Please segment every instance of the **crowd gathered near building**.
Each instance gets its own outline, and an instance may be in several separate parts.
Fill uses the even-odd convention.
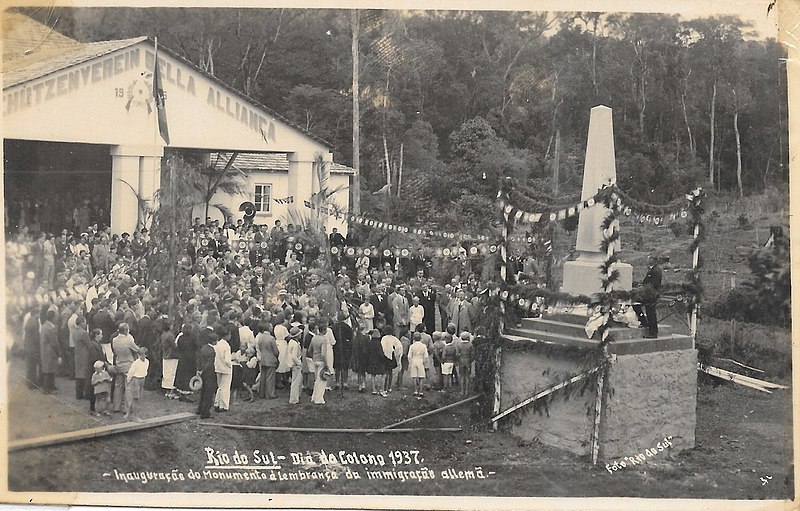
[[[309,242],[309,233],[276,220],[272,226],[195,219],[185,239],[178,240],[175,304],[170,306],[167,280],[156,278],[148,258],[159,250],[146,229],[116,235],[94,223],[79,232],[41,233],[23,228],[7,238],[7,318],[13,345],[10,353],[25,360],[25,378],[30,386],[51,393],[60,385],[74,385],[75,399],[88,400],[88,409],[95,414],[125,413],[127,419],[140,420],[138,401],[145,389],[161,391],[165,399],[196,402],[201,417],[229,410],[235,399],[287,399],[291,405],[306,401],[324,405],[326,390],[366,393],[386,397],[393,391],[411,391],[419,398],[432,391],[471,393],[479,309],[480,280],[466,265],[447,283],[431,279],[431,260],[421,252],[402,259],[375,249],[350,258],[344,248],[358,243],[351,231],[346,237],[334,229],[321,247]]]

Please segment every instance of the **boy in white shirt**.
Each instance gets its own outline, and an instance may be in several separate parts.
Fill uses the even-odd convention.
[[[132,415],[136,422],[144,422],[138,413],[138,403],[142,396],[144,381],[149,369],[149,361],[147,358],[147,347],[140,347],[138,351],[138,358],[132,362],[126,376],[125,398],[128,403],[127,412],[124,419],[130,419]],[[137,410],[134,416],[134,410]]]
[[[419,296],[414,296],[412,300],[413,305],[409,309],[409,322],[410,332],[416,332],[416,326],[423,323],[425,312],[424,308],[420,304],[420,300]]]

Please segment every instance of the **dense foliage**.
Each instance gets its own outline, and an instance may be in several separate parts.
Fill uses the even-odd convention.
[[[740,18],[724,17],[687,20],[674,15],[652,14],[554,13],[482,11],[361,11],[359,20],[362,192],[369,195],[393,179],[401,204],[393,210],[422,222],[483,227],[487,223],[486,206],[496,193],[499,176],[512,176],[520,183],[542,185],[563,195],[579,190],[590,107],[602,103],[614,109],[618,180],[621,188],[642,201],[664,203],[697,185],[746,193],[786,184],[788,164],[784,51],[775,40],[753,40]],[[337,162],[352,163],[351,84],[351,17],[348,11],[283,9],[93,9],[34,11],[36,17],[58,16],[58,29],[79,40],[90,41],[148,35],[226,82],[332,142]],[[425,208],[415,208],[420,197],[435,197]],[[556,160],[559,178],[552,182]]]

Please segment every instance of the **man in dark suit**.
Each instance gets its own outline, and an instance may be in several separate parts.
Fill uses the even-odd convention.
[[[379,314],[382,314],[387,325],[393,325],[393,310],[389,299],[385,291],[385,287],[382,285],[377,285],[374,292],[370,298],[370,302],[372,303],[376,317],[377,318]]]
[[[663,271],[655,254],[651,254],[648,258],[648,269],[640,288],[637,292],[637,298],[640,303],[633,306],[637,314],[642,325],[647,326],[648,330],[647,338],[654,338],[658,337],[658,321],[656,307],[658,300],[662,283]]]
[[[339,233],[337,228],[334,227],[329,237],[330,246],[334,247],[338,247],[340,248],[345,246],[345,238]]]
[[[55,310],[48,310],[46,317],[46,321],[40,326],[40,351],[41,363],[42,385],[45,391],[50,392],[57,390],[55,383],[55,374],[61,361],[57,327],[55,324],[58,315]]]
[[[436,330],[435,323],[436,293],[430,289],[429,283],[423,280],[420,291],[417,294],[420,300],[420,304],[423,308],[425,312],[423,322],[425,326],[426,332],[431,333]]]
[[[214,365],[216,354],[214,347],[218,339],[214,330],[210,327],[206,327],[200,334],[204,341],[197,355],[197,369],[202,379],[201,395],[197,412],[201,418],[211,418],[211,409],[217,389],[217,379]]]

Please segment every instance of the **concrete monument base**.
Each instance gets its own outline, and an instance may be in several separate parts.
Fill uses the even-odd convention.
[[[697,386],[697,349],[615,356],[604,383],[607,387],[601,415],[599,456],[601,460],[612,461],[643,454],[671,436],[671,452],[693,448],[695,444]],[[567,450],[579,455],[590,455],[597,387],[593,381],[582,396],[577,391],[566,401],[561,394],[556,393],[544,412],[534,411],[532,404],[514,413],[518,418],[501,419],[501,428],[507,427],[512,435],[527,440],[537,440],[546,445]],[[501,411],[545,388],[587,370],[579,361],[562,356],[540,354],[535,351],[505,350],[502,355],[501,390]],[[503,426],[503,421],[508,421],[508,426]],[[572,385],[581,386],[580,381]]]
[[[600,458],[609,461],[639,454],[654,448],[666,437],[671,437],[672,452],[692,448],[695,444],[697,385],[697,354],[692,337],[674,333],[670,325],[660,325],[660,336],[655,339],[644,338],[647,329],[614,325],[608,330],[612,339],[607,348],[613,359],[603,385],[607,385],[600,423]],[[563,449],[582,455],[590,455],[597,387],[593,382],[582,395],[578,392],[563,400],[565,389],[558,391],[548,405],[546,413],[534,412],[532,404],[514,413],[516,419],[501,419],[512,434],[527,440],[538,440],[547,445]],[[592,368],[581,357],[531,346],[530,350],[503,349],[500,374],[501,382],[501,411],[547,388]],[[583,328],[586,318],[568,314],[557,314],[546,318],[524,319],[519,327],[508,329],[505,338],[514,343],[541,343],[543,348],[555,344],[593,349],[600,340],[587,338]],[[580,381],[573,384],[578,390],[584,382]]]

